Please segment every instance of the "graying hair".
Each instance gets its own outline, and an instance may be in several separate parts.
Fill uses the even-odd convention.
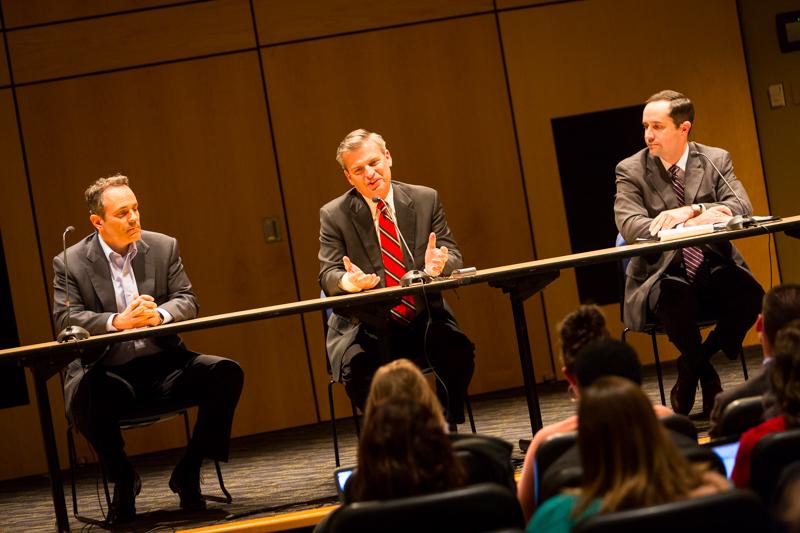
[[[98,179],[91,185],[87,188],[84,194],[90,214],[95,214],[103,218],[105,215],[102,200],[102,195],[105,190],[111,187],[118,186],[129,186],[129,180],[126,176],[116,173],[116,174]]]
[[[358,129],[349,133],[341,142],[338,147],[336,155],[336,160],[340,165],[343,170],[346,170],[343,160],[343,154],[352,151],[359,149],[367,140],[371,140],[378,144],[385,153],[386,149],[386,143],[380,134],[363,129]]]

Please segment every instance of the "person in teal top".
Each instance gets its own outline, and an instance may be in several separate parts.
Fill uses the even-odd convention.
[[[576,524],[597,514],[640,508],[716,493],[731,488],[727,480],[704,464],[691,464],[680,452],[657,419],[649,400],[638,385],[627,379],[615,376],[606,376],[597,380],[582,392],[578,407],[578,443],[583,471],[583,482],[579,492],[559,495],[546,501],[534,515],[526,531],[540,533],[570,532]],[[610,344],[609,348],[630,349],[623,343],[609,338],[592,342]]]
[[[543,532],[552,533],[569,533],[577,523],[598,513],[601,506],[601,499],[596,499],[577,517],[573,515],[573,511],[579,499],[577,494],[560,494],[549,499],[539,508],[534,517],[528,524],[526,533],[539,533]]]

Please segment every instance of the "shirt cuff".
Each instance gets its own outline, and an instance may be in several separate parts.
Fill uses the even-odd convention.
[[[166,324],[174,320],[172,316],[169,312],[162,308],[157,308],[157,310],[162,317],[162,324]]]
[[[340,279],[338,283],[339,287],[345,291],[349,293],[353,293],[360,292],[361,288],[352,283],[349,279],[349,274],[347,271]]]
[[[118,329],[113,326],[113,322],[114,318],[119,314],[117,313],[112,313],[109,317],[106,324],[106,331],[110,332],[114,332],[119,331]]]

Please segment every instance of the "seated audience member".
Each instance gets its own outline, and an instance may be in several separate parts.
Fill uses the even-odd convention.
[[[641,367],[634,351],[628,348],[620,355],[613,353],[614,349],[594,351],[592,356],[582,360],[583,375],[579,376],[576,366],[577,354],[590,342],[609,337],[604,316],[597,305],[582,305],[575,311],[566,316],[558,326],[558,331],[561,347],[562,371],[574,396],[579,399],[581,387],[589,384],[598,377],[604,375],[620,375],[641,384]],[[573,415],[561,421],[545,426],[535,434],[527,451],[518,488],[518,497],[526,519],[530,519],[535,506],[535,455],[539,445],[549,437],[561,433],[576,431],[578,424],[578,415]],[[657,404],[654,408],[659,416],[673,415],[672,410]],[[623,343],[611,344],[611,349]]]
[[[777,333],[773,361],[769,368],[771,389],[774,394],[780,414],[743,433],[741,439],[731,479],[737,487],[746,488],[750,486],[750,462],[753,448],[763,437],[771,433],[800,427],[800,320],[795,320],[782,329]]]
[[[764,419],[768,419],[781,414],[779,408],[776,404],[774,395],[769,389],[769,369],[773,360],[773,353],[777,332],[790,322],[800,318],[800,285],[792,284],[786,284],[771,288],[763,298],[762,311],[757,320],[756,325],[760,340],[763,354],[763,368],[761,372],[738,386],[727,390],[717,395],[714,402],[714,406],[710,415],[710,426],[709,433],[712,437],[719,436],[719,428],[718,424],[722,413],[729,404],[738,399],[749,397],[762,396],[764,409]]]
[[[465,481],[465,472],[453,453],[452,445],[445,430],[445,421],[439,402],[419,369],[408,359],[400,359],[383,366],[375,373],[367,401],[363,430],[359,444],[357,475],[353,476],[348,492],[354,501],[388,499],[437,492],[462,486]]]
[[[616,376],[598,378],[593,385],[582,390],[578,410],[578,444],[584,475],[582,487],[573,493],[559,495],[549,499],[542,505],[528,524],[527,531],[539,533],[569,532],[576,524],[592,515],[645,507],[720,492],[730,488],[727,480],[704,465],[689,463],[680,453],[655,415],[651,403],[636,383]]]

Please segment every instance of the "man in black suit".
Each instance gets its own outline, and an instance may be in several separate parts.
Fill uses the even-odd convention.
[[[162,402],[191,402],[199,405],[197,422],[185,454],[172,473],[168,486],[179,494],[181,507],[193,510],[206,508],[200,490],[200,468],[204,457],[227,462],[232,421],[243,383],[243,373],[238,364],[230,359],[190,352],[176,334],[112,344],[99,351],[91,350],[68,365],[65,380],[65,403],[68,417],[93,446],[115,486],[113,503],[108,516],[109,523],[130,520],[135,516],[135,498],[142,484],[127,458],[118,422],[121,415],[136,407],[156,406]],[[98,180],[85,191],[92,224],[97,231],[66,250],[70,271],[66,276],[63,253],[54,258],[54,320],[59,330],[69,325],[83,326],[92,336],[195,318],[198,304],[180,257],[177,241],[170,236],[141,230],[138,202],[125,176],[116,175]],[[67,308],[65,282],[69,284],[70,303]]]
[[[325,293],[331,296],[396,285],[407,271],[418,269],[433,277],[446,276],[462,265],[462,258],[448,225],[437,191],[427,187],[392,181],[391,171],[392,159],[382,136],[360,129],[349,133],[340,144],[335,156],[352,188],[320,209],[320,284]],[[453,315],[440,294],[428,294],[427,300],[418,296],[406,297],[387,314],[368,324],[357,318],[333,312],[328,322],[327,349],[334,378],[344,383],[349,396],[358,406],[364,406],[372,376],[385,360],[406,357],[423,367],[432,366],[438,376],[437,391],[446,411],[446,417],[451,428],[464,421],[464,399],[474,368],[474,346],[459,328]]]
[[[641,330],[647,322],[657,319],[681,354],[678,360],[678,378],[670,396],[672,408],[679,413],[688,415],[694,403],[698,379],[702,387],[703,412],[709,414],[715,396],[722,390],[719,377],[710,362],[712,355],[721,350],[730,358],[737,357],[745,334],[756,321],[764,291],[753,277],[740,254],[729,241],[632,258],[626,273],[624,324],[634,330]],[[627,243],[633,243],[638,238],[655,236],[663,229],[728,221],[732,216],[750,214],[751,206],[745,190],[734,174],[730,154],[724,150],[688,141],[694,118],[694,105],[685,95],[665,89],[647,99],[642,118],[646,148],[619,163],[616,170],[615,216],[617,227]],[[717,319],[716,327],[703,343],[696,323],[709,318]],[[726,184],[714,166],[725,176]]]
[[[761,396],[764,409],[763,419],[767,419],[780,415],[780,408],[777,404],[774,394],[770,389],[769,374],[773,359],[772,355],[776,336],[779,330],[794,320],[800,319],[800,285],[792,284],[784,284],[770,289],[766,294],[763,300],[762,311],[756,322],[756,326],[761,343],[764,361],[762,371],[736,387],[725,391],[716,396],[710,418],[710,424],[709,435],[718,436],[719,428],[718,424],[723,411],[729,404],[738,399],[750,397]]]

